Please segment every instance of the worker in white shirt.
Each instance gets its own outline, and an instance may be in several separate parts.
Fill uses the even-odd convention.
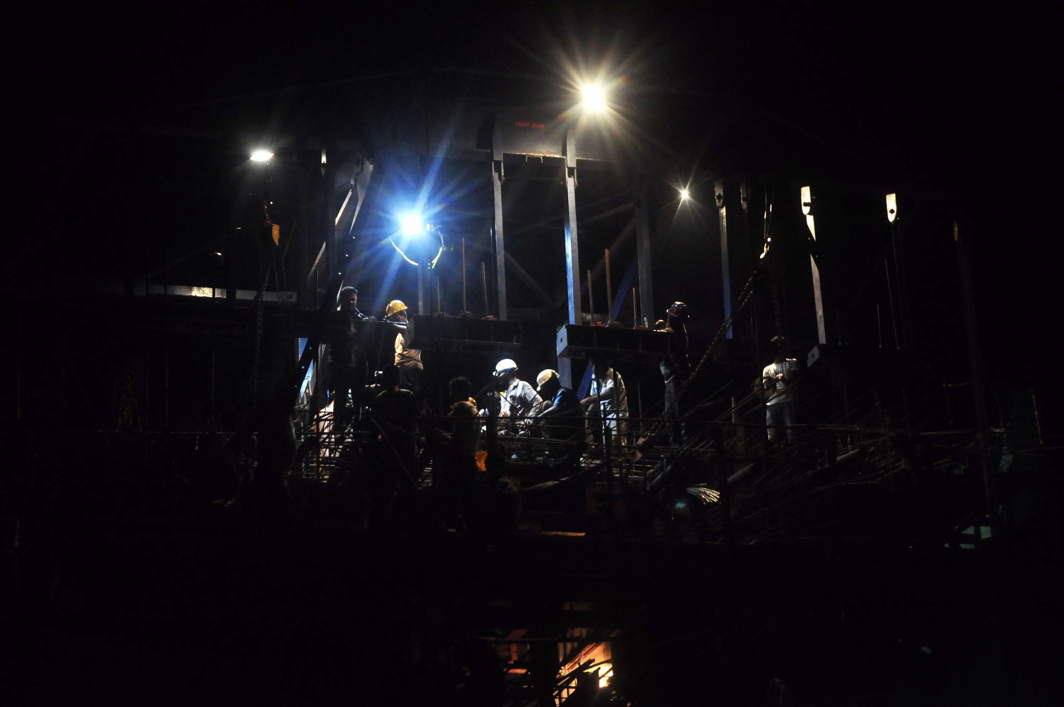
[[[504,426],[514,433],[524,433],[529,429],[532,417],[539,413],[544,406],[543,401],[532,385],[517,377],[518,369],[516,362],[507,358],[499,361],[495,368],[496,387],[500,391],[502,400],[500,418],[509,418]]]
[[[621,374],[601,360],[592,360],[593,369],[588,396],[581,401],[591,425],[592,437],[598,439],[605,433],[605,443],[625,445],[627,436],[629,412],[625,384]]]
[[[778,352],[773,362],[764,367],[761,382],[766,398],[766,424],[768,440],[773,442],[781,439],[780,429],[784,427],[787,441],[793,441],[795,437],[797,418],[795,383],[799,369],[797,359],[784,357],[785,338],[781,336],[777,336],[770,340],[778,346]]]

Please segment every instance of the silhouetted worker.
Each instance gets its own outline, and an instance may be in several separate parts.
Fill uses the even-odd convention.
[[[449,382],[449,398],[451,402],[446,412],[450,423],[450,435],[451,447],[458,453],[473,458],[479,442],[480,436],[481,424],[478,418],[476,402],[472,395],[472,385],[468,378],[462,377],[456,377]]]
[[[544,401],[545,407],[538,413],[537,418],[542,424],[543,437],[552,443],[548,450],[549,457],[563,463],[575,463],[584,449],[585,443],[583,409],[579,400],[574,391],[561,385],[559,373],[551,369],[545,369],[538,374],[537,379],[538,393]]]
[[[467,505],[470,485],[476,469],[475,455],[480,438],[481,421],[478,417],[476,403],[472,396],[472,385],[468,378],[458,377],[449,381],[449,398],[451,402],[447,410],[446,429],[441,433],[440,448],[434,463],[434,485],[441,499],[448,522],[457,528],[462,522],[462,509]]]
[[[541,410],[544,402],[529,383],[517,377],[518,371],[517,363],[510,359],[502,359],[496,365],[494,374],[497,382],[497,387],[501,392],[502,402],[499,422],[503,422],[502,418],[508,418],[508,427],[510,432],[517,434],[527,433],[530,426],[530,418]]]
[[[593,359],[592,364],[593,369],[588,396],[580,402],[586,410],[591,425],[593,438],[598,439],[605,435],[604,444],[626,444],[629,413],[627,397],[624,381],[620,374],[601,360]]]
[[[382,389],[372,403],[373,419],[377,426],[383,447],[382,462],[389,465],[394,463],[400,472],[400,478],[406,487],[415,487],[420,474],[417,446],[417,405],[413,392],[400,387],[398,367],[390,366],[383,369],[382,380]]]
[[[665,326],[661,330],[669,334],[666,356],[660,363],[660,369],[665,383],[664,417],[671,421],[670,442],[677,445],[683,441],[684,429],[681,419],[679,404],[679,395],[684,385],[690,377],[691,369],[688,353],[688,337],[686,327],[686,321],[690,315],[688,306],[683,301],[675,301],[666,310]]]
[[[778,351],[773,362],[764,367],[761,380],[766,396],[766,425],[768,440],[772,442],[780,439],[779,430],[781,426],[786,427],[786,439],[793,442],[796,430],[792,427],[797,424],[796,396],[794,383],[798,373],[798,363],[796,359],[784,357],[784,347],[787,341],[781,336],[775,336],[771,341],[777,345]]]
[[[408,309],[404,302],[397,299],[389,302],[385,311],[385,318],[395,326],[398,331],[394,343],[394,356],[393,363],[399,369],[401,386],[411,391],[417,396],[420,392],[420,384],[424,366],[421,359],[421,350],[409,348],[407,344],[408,326]]]
[[[352,286],[345,286],[339,292],[337,298],[337,311],[346,314],[346,332],[336,337],[329,348],[334,406],[337,431],[341,431],[351,417],[350,410],[354,409],[356,418],[363,402],[367,376],[366,356],[360,341],[360,321],[369,320],[367,316],[358,310],[358,289]]]

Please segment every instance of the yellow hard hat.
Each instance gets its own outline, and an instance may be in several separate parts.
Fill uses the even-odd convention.
[[[385,317],[388,318],[399,312],[404,311],[408,309],[403,301],[396,299],[388,303],[385,310]]]

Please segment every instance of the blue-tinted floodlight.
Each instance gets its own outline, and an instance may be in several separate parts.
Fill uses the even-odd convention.
[[[426,227],[422,217],[418,212],[405,212],[399,216],[399,221],[401,234],[405,237],[410,237],[420,235],[426,232]]]

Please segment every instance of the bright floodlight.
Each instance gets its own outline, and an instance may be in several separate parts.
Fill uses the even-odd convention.
[[[690,199],[690,193],[688,188],[685,187],[680,189],[679,193],[681,201],[686,201]]]
[[[422,233],[425,229],[425,225],[420,214],[413,212],[407,212],[399,216],[399,220],[402,235],[408,237],[414,236]]]
[[[595,83],[590,83],[581,85],[582,104],[585,110],[592,112],[601,112],[607,110],[607,101],[606,90],[601,84]]]
[[[250,161],[258,163],[264,163],[268,162],[273,158],[274,154],[273,152],[267,149],[259,148],[251,152],[250,157]]]

